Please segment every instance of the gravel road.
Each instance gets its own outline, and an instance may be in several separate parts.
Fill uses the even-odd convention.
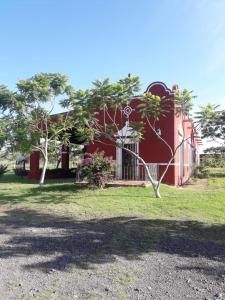
[[[181,224],[175,224],[171,221],[147,220],[126,217],[90,220],[75,220],[69,217],[56,216],[50,213],[24,209],[7,209],[0,212],[0,300],[57,299],[61,300],[80,299],[145,299],[164,300],[168,299],[177,300],[185,299],[220,300],[225,299],[225,245],[219,244],[204,240],[191,239],[184,233],[192,228],[199,231],[201,224],[193,224],[185,221]],[[156,228],[161,228],[156,235]]]

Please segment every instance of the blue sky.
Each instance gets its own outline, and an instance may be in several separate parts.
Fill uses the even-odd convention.
[[[170,87],[176,82],[180,88],[192,89],[197,96],[196,106],[205,104],[210,101],[225,106],[225,96],[224,92],[225,82],[225,0],[162,0],[156,1],[144,0],[21,0],[0,0],[0,25],[1,35],[0,58],[0,83],[14,89],[16,81],[29,77],[38,72],[61,72],[67,74],[75,88],[88,88],[94,79],[110,77],[114,81],[130,73],[139,76],[143,85],[143,91],[152,81],[163,81]]]

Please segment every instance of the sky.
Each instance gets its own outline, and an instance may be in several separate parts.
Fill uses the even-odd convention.
[[[198,96],[195,101],[195,109],[210,102],[221,105],[225,109],[225,17],[225,0],[113,0],[0,0],[0,83],[14,90],[18,80],[28,78],[39,72],[60,72],[68,75],[71,83],[76,89],[89,88],[93,80],[109,78],[114,82],[130,73],[139,76],[142,83],[142,92],[151,83],[155,81],[163,81],[170,89],[175,82],[181,89],[186,88],[193,91]]]

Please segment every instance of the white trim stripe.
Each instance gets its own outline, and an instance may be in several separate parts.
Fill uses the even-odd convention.
[[[167,163],[150,163],[146,162],[146,164],[151,165],[167,165]],[[172,163],[169,165],[174,165],[178,166],[180,164],[178,163]],[[139,165],[142,165],[140,162]]]
[[[165,166],[168,164],[166,163],[147,163],[146,161],[146,164],[150,165],[154,165]],[[181,164],[177,163],[171,163],[170,166],[178,166]],[[189,164],[184,164],[184,166],[189,166]],[[142,165],[140,162],[138,165]]]

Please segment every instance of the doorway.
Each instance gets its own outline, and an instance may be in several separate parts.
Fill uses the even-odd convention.
[[[137,178],[137,159],[130,153],[123,149],[122,150],[122,179],[125,180],[136,180]],[[137,153],[137,144],[135,143],[128,143],[130,144],[125,144],[124,147],[136,153]]]

